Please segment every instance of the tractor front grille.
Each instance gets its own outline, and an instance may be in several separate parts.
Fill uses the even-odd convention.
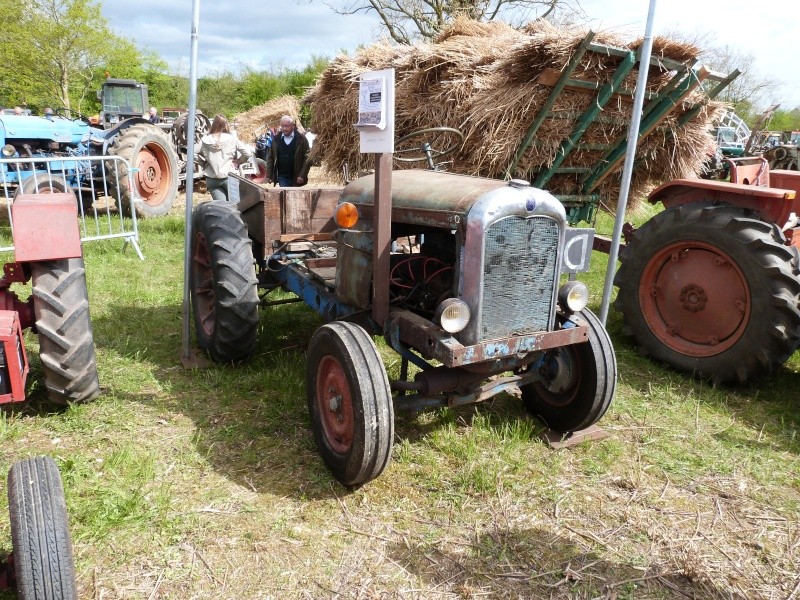
[[[481,323],[479,330],[482,340],[528,334],[549,330],[552,325],[554,290],[558,280],[558,267],[559,229],[556,220],[541,216],[526,218],[512,216],[504,218],[489,225],[485,234]]]

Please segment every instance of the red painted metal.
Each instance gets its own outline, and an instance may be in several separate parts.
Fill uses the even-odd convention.
[[[683,355],[699,357],[714,356],[730,348],[741,338],[751,316],[752,305],[747,281],[735,261],[718,247],[699,241],[682,240],[663,248],[649,260],[642,274],[642,282],[652,282],[640,285],[639,298],[642,313],[652,333],[666,346]]]
[[[70,258],[78,258],[82,256],[81,249],[77,207],[74,194],[70,193],[48,193],[44,194],[22,194],[15,199],[12,205],[13,233],[15,249],[15,258],[17,262],[34,262]]]
[[[0,562],[0,590],[12,589],[16,588],[13,551],[7,558],[5,563]]]
[[[315,400],[321,419],[324,435],[329,446],[338,454],[346,454],[352,447],[355,427],[354,422],[354,413],[352,396],[346,375],[339,362],[332,355],[327,355],[321,361],[317,370],[316,379]]]
[[[19,319],[22,329],[26,329],[32,327],[35,322],[35,318],[33,306],[33,298],[31,295],[26,302],[20,301],[16,293],[7,288],[0,287],[0,310],[5,311],[11,311],[15,312],[19,315]]]
[[[4,352],[5,364],[0,366],[0,376],[7,379],[3,388],[8,392],[0,394],[0,404],[23,401],[25,397],[25,385],[29,369],[28,361],[22,338],[22,330],[17,313],[13,311],[4,310],[0,312],[0,339]]]

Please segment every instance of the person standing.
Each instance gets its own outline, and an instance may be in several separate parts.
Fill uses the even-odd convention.
[[[252,151],[235,136],[231,133],[229,123],[223,115],[217,114],[213,120],[209,133],[201,138],[200,148],[196,154],[197,161],[203,165],[207,189],[211,195],[213,200],[228,200],[228,175],[233,169],[234,159],[243,162],[252,160]]]
[[[311,165],[309,158],[310,147],[307,138],[296,129],[295,119],[285,114],[280,121],[280,134],[276,136],[269,150],[269,159],[267,163],[267,176],[269,181],[276,183],[281,187],[304,186],[307,182]]]
[[[151,123],[155,124],[159,123],[160,120],[157,113],[157,108],[155,107],[150,107],[149,111],[149,115],[148,119]]]

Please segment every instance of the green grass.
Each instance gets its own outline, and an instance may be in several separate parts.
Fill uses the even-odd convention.
[[[397,413],[393,462],[379,479],[355,491],[335,483],[316,452],[307,415],[304,382],[305,346],[321,319],[301,304],[262,310],[257,351],[247,364],[185,371],[181,363],[183,219],[171,217],[139,223],[144,262],[115,242],[86,244],[86,263],[102,397],[90,404],[59,411],[44,400],[35,334],[25,334],[32,365],[30,402],[0,413],[0,472],[25,455],[53,455],[64,478],[81,597],[92,598],[424,598],[555,598],[790,597],[800,580],[800,460],[800,356],[796,355],[769,378],[742,389],[712,387],[643,358],[622,334],[618,315],[612,309],[608,324],[620,363],[617,397],[601,423],[609,438],[564,450],[551,450],[538,438],[543,426],[528,417],[518,399],[504,395],[480,405],[415,414]],[[588,280],[597,310],[603,286],[605,256],[596,254]],[[0,557],[11,549],[4,492],[0,496]],[[397,357],[381,344],[386,365],[396,372]],[[606,218],[598,228],[609,234],[612,225]]]

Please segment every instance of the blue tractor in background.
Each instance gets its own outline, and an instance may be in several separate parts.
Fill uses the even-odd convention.
[[[4,159],[23,158],[26,162],[3,161],[0,165],[0,184],[7,196],[23,193],[76,191],[81,198],[93,198],[98,195],[113,195],[119,197],[125,212],[135,211],[139,217],[159,216],[168,213],[177,194],[179,181],[178,158],[170,135],[140,116],[123,120],[108,129],[94,128],[85,116],[62,109],[49,117],[0,115],[0,152]],[[122,159],[105,163],[97,161],[80,161],[81,156],[116,156]],[[38,163],[29,160],[39,158],[63,158],[63,160]]]

